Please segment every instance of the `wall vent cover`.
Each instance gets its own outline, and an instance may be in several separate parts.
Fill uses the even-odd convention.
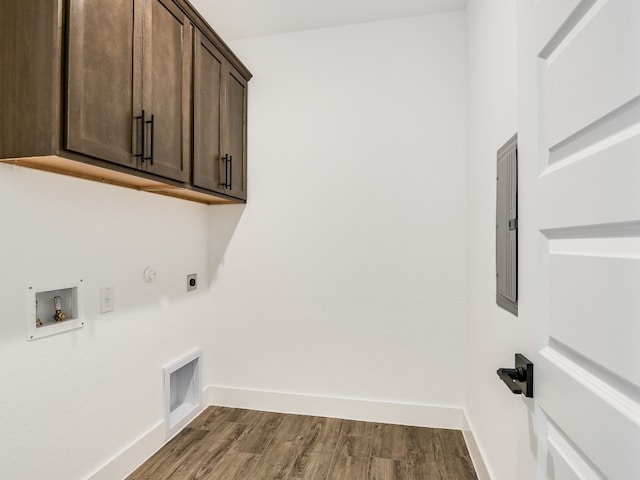
[[[201,351],[197,350],[164,368],[165,413],[166,435],[169,439],[177,433],[201,411],[201,382],[200,373]]]

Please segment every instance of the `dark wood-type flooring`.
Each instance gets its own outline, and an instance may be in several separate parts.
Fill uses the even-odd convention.
[[[289,480],[468,480],[477,479],[461,431],[395,425],[217,407],[209,407],[197,418],[152,457],[129,476],[126,480],[270,480],[274,479]]]

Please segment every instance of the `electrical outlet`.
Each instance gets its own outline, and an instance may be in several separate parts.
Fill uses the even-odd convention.
[[[187,277],[187,291],[197,290],[197,274],[189,274]]]
[[[106,313],[114,310],[114,289],[113,285],[108,287],[102,287],[100,290],[100,313]]]

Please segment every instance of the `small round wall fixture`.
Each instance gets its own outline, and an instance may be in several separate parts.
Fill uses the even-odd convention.
[[[151,267],[146,267],[144,271],[144,277],[146,281],[146,282],[150,283],[156,280],[157,276],[157,272]]]

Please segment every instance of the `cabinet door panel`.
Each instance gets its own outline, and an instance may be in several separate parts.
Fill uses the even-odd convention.
[[[97,0],[90,2],[79,0],[70,0],[69,4],[66,124],[65,149],[127,166],[135,166],[132,148],[132,129],[135,105],[140,103],[139,93],[134,91],[133,51],[134,29],[134,9],[132,0]]]
[[[147,119],[154,115],[153,131],[153,162],[145,161],[142,167],[150,172],[179,181],[187,181],[189,172],[190,136],[191,26],[186,16],[171,0],[149,0],[147,15],[145,19],[143,48],[144,64],[143,103]],[[150,125],[148,125],[147,152],[151,153]]]
[[[231,177],[230,182],[232,186],[228,194],[237,198],[246,199],[247,133],[246,125],[247,113],[247,82],[227,62],[224,73],[224,104],[223,117],[225,121],[223,125],[223,155],[227,154],[232,156],[232,167],[230,171]]]
[[[220,152],[221,79],[224,59],[220,52],[198,30],[195,35],[194,72],[194,148],[193,171],[193,185],[215,191],[225,192],[223,185],[224,168],[221,161]]]

